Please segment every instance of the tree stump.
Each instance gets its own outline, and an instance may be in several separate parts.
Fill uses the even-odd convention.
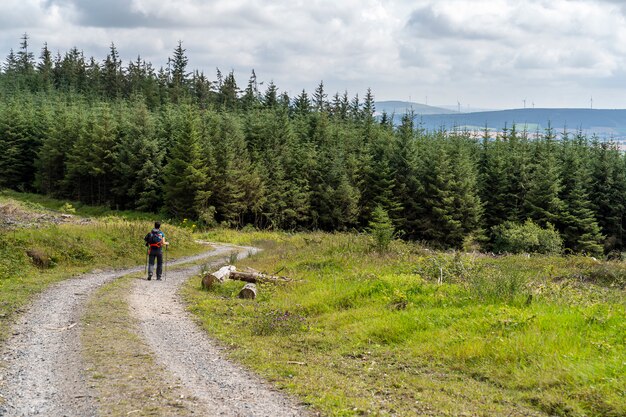
[[[252,283],[247,283],[242,289],[239,293],[239,298],[248,299],[255,299],[257,294],[256,284]]]

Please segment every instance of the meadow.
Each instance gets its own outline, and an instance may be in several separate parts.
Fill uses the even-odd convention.
[[[230,281],[203,292],[199,279],[190,279],[183,292],[190,309],[207,331],[222,343],[228,355],[327,415],[495,415],[626,416],[626,266],[620,261],[602,261],[591,257],[522,255],[497,256],[459,251],[436,251],[416,243],[393,241],[387,250],[376,250],[370,235],[351,233],[282,233],[220,229],[196,234],[192,223],[166,224],[172,258],[201,251],[194,239],[258,246],[265,250],[236,265],[290,277],[295,281],[279,285],[262,284],[257,300],[241,300],[235,297],[242,283]],[[152,227],[152,214],[123,213],[25,194],[5,193],[0,195],[0,212],[8,212],[25,223],[0,229],[0,341],[6,339],[13,320],[37,294],[55,282],[96,269],[120,268],[145,263],[144,233]]]
[[[241,300],[235,297],[242,284],[230,281],[207,292],[200,289],[200,279],[189,281],[184,295],[205,328],[228,348],[229,355],[328,415],[497,415],[626,416],[626,305],[625,301],[626,267],[620,262],[606,262],[579,256],[488,256],[480,253],[436,252],[416,244],[394,241],[386,253],[377,253],[369,236],[352,234],[295,234],[217,230],[204,235],[203,239],[261,246],[266,250],[237,265],[294,278],[294,283],[261,286],[257,300]]]

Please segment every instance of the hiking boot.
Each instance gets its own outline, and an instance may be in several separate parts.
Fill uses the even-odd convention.
[[[160,281],[161,279],[161,277],[158,277],[155,279]]]
[[[147,280],[151,280],[152,278],[152,276],[150,275],[148,275]]]

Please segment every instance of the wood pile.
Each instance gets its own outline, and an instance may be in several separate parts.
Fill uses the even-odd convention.
[[[246,271],[237,271],[235,266],[231,265],[227,265],[214,272],[201,274],[201,280],[202,288],[206,290],[210,289],[213,285],[222,283],[227,279],[242,281],[246,283],[239,293],[239,298],[250,299],[255,299],[257,294],[257,283],[284,283],[293,281],[286,277],[266,274],[250,269]]]

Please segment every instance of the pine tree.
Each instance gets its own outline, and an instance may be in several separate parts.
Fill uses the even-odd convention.
[[[216,207],[217,220],[225,222],[232,226],[242,227],[246,219],[259,216],[264,199],[264,190],[261,183],[261,178],[249,159],[242,129],[231,115],[220,115],[218,122],[218,128],[213,139],[214,147],[215,171],[213,178],[211,202]]]
[[[83,111],[77,105],[64,103],[58,99],[54,104],[52,121],[49,133],[44,139],[36,160],[37,172],[37,188],[40,192],[57,197],[68,197],[64,190],[67,167],[68,154],[78,139],[83,125]]]
[[[481,161],[480,166],[481,200],[483,201],[485,214],[484,219],[484,225],[489,232],[496,226],[509,221],[517,221],[517,215],[512,206],[515,196],[512,192],[511,175],[512,166],[510,153],[515,151],[506,137],[499,137],[493,142],[489,137],[489,133],[486,131],[483,137]]]
[[[255,71],[253,69],[242,99],[242,105],[244,110],[248,111],[256,107],[259,103],[259,99],[260,93],[259,93],[257,77]]]
[[[528,184],[528,191],[526,197],[526,211],[529,217],[544,228],[548,223],[555,225],[559,220],[563,208],[563,204],[559,197],[562,187],[560,174],[561,168],[556,153],[555,137],[552,128],[548,127],[543,138],[536,140],[534,144],[533,165]]]
[[[184,96],[185,98],[187,92],[188,78],[187,68],[188,60],[187,56],[185,54],[186,50],[182,46],[182,41],[179,41],[177,46],[174,51],[174,54],[170,61],[171,63],[171,74],[170,97],[173,103],[178,103]]]
[[[10,85],[14,89],[18,88],[17,71],[18,66],[16,54],[15,54],[13,49],[11,47],[10,52],[5,61],[3,65],[4,77],[7,81],[7,85]]]
[[[102,71],[99,62],[93,57],[91,57],[86,67],[87,86],[86,91],[87,96],[93,99],[100,99],[104,98],[102,82]]]
[[[328,106],[327,99],[327,95],[324,90],[324,85],[322,80],[320,82],[314,93],[312,103],[313,101],[313,108],[318,112],[323,112],[327,110]]]
[[[166,209],[173,215],[180,218],[197,218],[204,215],[208,208],[210,194],[208,186],[209,182],[208,172],[201,159],[199,143],[199,121],[197,113],[188,105],[183,105],[176,114],[175,127],[172,132],[173,136],[171,152],[165,168],[164,188]]]
[[[505,156],[509,167],[507,193],[509,197],[507,205],[510,218],[520,223],[525,221],[530,215],[525,211],[528,206],[526,201],[532,166],[531,156],[531,149],[528,137],[528,132],[524,129],[519,136],[515,124],[513,124],[508,136]]]
[[[48,48],[47,43],[44,43],[40,56],[40,61],[37,65],[37,72],[39,76],[39,80],[41,88],[46,92],[50,91],[53,86],[53,64],[52,57],[51,53]]]
[[[312,104],[305,90],[303,89],[300,95],[296,97],[294,105],[294,112],[296,116],[300,116],[302,117],[307,116],[311,112],[311,108]]]
[[[374,98],[373,94],[370,88],[368,88],[366,94],[363,105],[362,110],[362,119],[368,121],[366,122],[372,123],[374,120],[375,107]]]
[[[293,131],[288,115],[288,109],[280,108],[272,114],[270,145],[265,158],[268,163],[266,166],[270,169],[272,164],[282,167],[278,173],[270,171],[269,182],[278,190],[274,204],[280,208],[274,221],[280,228],[293,229],[305,225],[309,221],[310,197],[308,173],[312,167],[311,150],[309,144],[300,142]]]
[[[218,80],[218,103],[224,110],[229,111],[233,111],[237,109],[238,102],[238,98],[239,90],[234,76],[234,72],[232,70],[226,77],[220,85]]]
[[[144,67],[140,56],[138,55],[135,61],[130,61],[126,70],[125,73],[126,74],[124,86],[124,93],[125,97],[130,97],[138,94],[142,92],[143,87],[143,83],[146,76]]]
[[[263,107],[270,109],[274,109],[278,104],[278,90],[276,86],[273,81],[270,81],[267,89],[264,94],[263,99]]]
[[[35,66],[34,55],[28,48],[28,37],[27,33],[24,33],[21,38],[20,49],[17,53],[16,71],[20,79],[20,84],[23,88],[27,88],[33,90],[37,87],[35,78],[34,77],[34,70]]]
[[[359,207],[360,193],[350,177],[344,149],[342,131],[338,129],[332,132],[328,117],[325,113],[317,113],[315,121],[312,140],[315,152],[312,156],[315,163],[311,170],[311,213],[313,227],[328,230],[346,230],[357,225],[359,214]]]
[[[439,132],[435,137],[425,140],[420,140],[420,148],[424,156],[421,161],[419,169],[419,176],[423,192],[420,196],[420,203],[423,213],[419,220],[421,238],[442,246],[461,247],[465,239],[473,234],[480,234],[480,224],[482,208],[477,189],[477,171],[468,149],[467,138],[455,136],[449,141],[445,138],[446,132]]]
[[[110,51],[105,60],[102,69],[103,87],[106,97],[113,99],[120,97],[123,89],[123,80],[122,63],[116,48],[113,42],[110,47]]]
[[[602,233],[607,238],[604,245],[606,251],[619,250],[624,246],[623,236],[624,228],[624,218],[626,187],[626,176],[624,162],[617,145],[594,140],[592,145],[591,154],[592,158],[591,165],[591,190],[590,197],[596,217]]]
[[[418,201],[418,197],[421,192],[420,183],[418,177],[418,153],[416,133],[414,127],[415,114],[411,111],[402,117],[402,121],[394,137],[391,164],[394,175],[395,186],[393,191],[395,201],[397,201],[402,210],[397,213],[395,222],[400,230],[409,238],[416,238],[418,234],[418,220],[422,210]]]
[[[395,220],[403,209],[396,198],[395,185],[395,173],[391,162],[393,140],[390,132],[384,130],[368,121],[365,122],[362,134],[364,151],[360,161],[362,181],[360,185],[361,200],[360,205],[360,223],[364,228],[371,219],[371,215],[375,207],[380,206]]]
[[[355,95],[352,100],[351,100],[348,108],[348,112],[352,120],[357,122],[361,120],[362,113],[360,100],[358,94],[355,94]]]
[[[21,98],[13,98],[0,114],[0,151],[0,187],[6,187],[23,191],[32,191],[34,180],[34,169],[35,157],[39,149],[44,132],[38,132],[37,124],[45,121],[36,118],[36,114],[32,100],[30,96],[25,95]]]
[[[112,200],[111,190],[115,156],[114,151],[117,145],[117,124],[110,107],[105,102],[92,108],[76,142],[68,153],[66,165],[67,172],[64,180],[66,189],[71,190],[71,195],[81,201],[91,204],[109,204]]]
[[[563,153],[561,166],[563,170],[561,176],[563,180],[560,199],[564,202],[564,209],[559,221],[562,231],[561,235],[563,239],[565,247],[577,252],[581,252],[596,256],[601,255],[603,251],[602,243],[603,237],[595,217],[589,197],[589,191],[591,187],[591,176],[587,161],[589,162],[588,147],[579,132],[576,142],[565,139],[562,147]]]
[[[124,208],[132,208],[143,211],[157,211],[162,203],[163,171],[162,167],[165,151],[159,147],[156,137],[156,129],[153,117],[149,112],[144,102],[136,99],[129,108],[124,107],[120,109],[118,117],[121,133],[119,142],[115,150],[114,177],[114,191],[117,205]]]

